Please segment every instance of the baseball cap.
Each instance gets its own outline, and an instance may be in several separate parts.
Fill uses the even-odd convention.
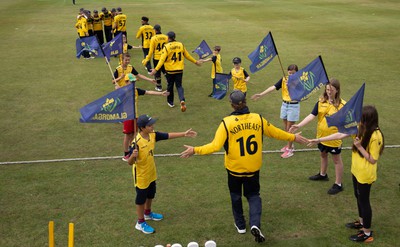
[[[244,99],[245,101],[245,96],[243,92],[239,90],[234,90],[230,95],[230,99],[231,103],[239,105],[239,104],[243,103]]]
[[[241,59],[238,57],[234,57],[236,58],[233,58],[232,62],[235,64],[237,64],[241,63]]]
[[[171,31],[167,33],[168,38],[171,39],[175,39],[176,36],[174,32],[172,31]]]
[[[149,18],[145,16],[144,16],[140,19],[146,22],[150,21],[149,20]]]
[[[102,9],[102,13],[103,12],[107,11],[106,7],[103,7]]]
[[[98,13],[98,11],[96,10],[92,11],[95,13]]]
[[[111,12],[116,12],[116,10],[117,9],[113,8],[112,7]]]
[[[118,12],[122,12],[122,8],[120,7],[118,7],[117,10]]]
[[[143,127],[141,128],[152,125],[158,120],[154,118],[153,118],[148,115],[142,115],[138,117],[137,123],[138,127]]]
[[[155,24],[157,25],[154,25],[153,29],[154,27],[154,30],[159,31],[161,31],[161,26],[159,24]]]

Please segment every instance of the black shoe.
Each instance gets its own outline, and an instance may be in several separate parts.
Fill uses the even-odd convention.
[[[324,176],[323,176],[319,173],[315,175],[309,177],[309,180],[318,181],[329,181],[329,179],[327,174]]]
[[[256,226],[252,226],[251,228],[251,232],[254,237],[255,237],[255,241],[258,243],[261,243],[265,241],[265,238],[263,234],[262,234],[260,229]]]
[[[347,228],[354,229],[359,229],[363,228],[363,225],[359,222],[361,221],[356,220],[356,221],[348,223],[345,225]]]
[[[335,183],[328,191],[327,193],[331,195],[334,195],[342,191],[343,191],[343,186],[340,186]]]
[[[360,242],[364,242],[369,243],[374,241],[374,239],[372,235],[373,232],[371,231],[369,236],[368,236],[363,232],[365,231],[359,231],[358,234],[350,236],[350,238],[349,239],[353,241]]]
[[[213,93],[212,93],[207,96],[209,97],[213,97]]]

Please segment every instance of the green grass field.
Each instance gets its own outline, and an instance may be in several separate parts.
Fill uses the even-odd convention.
[[[248,54],[255,49],[268,32],[272,32],[284,69],[293,62],[302,68],[320,54],[323,58],[328,75],[340,79],[343,99],[348,100],[366,82],[364,104],[375,104],[380,114],[380,124],[387,146],[400,145],[397,118],[400,114],[398,97],[399,59],[400,2],[393,0],[340,0],[322,1],[310,0],[258,1],[212,0],[144,1],[110,1],[78,0],[75,6],[68,0],[6,0],[0,2],[2,38],[0,42],[2,76],[0,86],[0,162],[8,162],[116,156],[122,155],[122,124],[79,124],[79,108],[113,90],[110,72],[103,59],[85,60],[75,58],[75,18],[80,8],[93,9],[122,7],[128,18],[128,43],[139,46],[139,41],[134,38],[142,16],[149,16],[151,24],[161,24],[164,34],[172,29],[190,52],[204,39],[212,46],[220,44],[224,71],[230,71],[232,57],[241,56],[243,66],[249,72]],[[250,233],[239,235],[234,228],[222,154],[184,159],[173,156],[156,158],[159,178],[153,209],[164,214],[165,220],[151,224],[157,231],[152,235],[145,235],[134,229],[135,213],[131,168],[119,158],[113,159],[24,164],[0,165],[0,246],[48,246],[48,222],[54,219],[56,246],[67,246],[68,222],[75,222],[75,246],[153,246],[157,244],[198,242],[202,245],[209,239],[215,240],[218,246],[257,246]],[[319,170],[319,151],[298,152],[290,159],[281,159],[278,153],[265,153],[261,177],[261,194],[263,201],[262,229],[266,239],[265,246],[359,246],[347,239],[355,232],[344,228],[344,224],[358,217],[353,193],[350,170],[351,152],[344,149],[342,156],[345,165],[344,192],[331,197],[326,192],[333,183],[334,167],[329,165],[330,182],[313,183],[307,179]],[[183,144],[198,145],[209,142],[222,118],[232,111],[226,98],[219,102],[206,96],[211,92],[210,62],[199,68],[187,61],[184,76],[184,84],[188,110],[183,114],[177,107],[172,109],[167,106],[165,98],[145,96],[139,99],[139,113],[158,117],[156,131],[183,131],[191,127],[198,132],[198,138],[172,140],[158,143],[156,154],[175,154],[183,151]],[[372,186],[374,246],[396,246],[400,241],[399,233],[400,221],[398,214],[400,202],[399,174],[396,160],[400,159],[398,148],[387,148],[379,161],[378,181]],[[279,116],[281,96],[279,90],[255,102],[248,102],[251,111],[260,113],[276,126],[283,127]],[[260,92],[280,79],[283,73],[276,57],[267,67],[251,76],[248,95]],[[320,91],[302,104],[301,119],[309,114],[318,97]],[[144,75],[141,50],[133,50],[131,63]],[[283,142],[265,139],[264,150],[279,150]],[[316,121],[303,128],[303,136],[314,137],[316,125]],[[154,88],[147,82],[139,82],[138,87],[149,90]],[[119,62],[114,58],[111,63],[113,71]],[[351,146],[350,140],[344,140],[344,146]]]

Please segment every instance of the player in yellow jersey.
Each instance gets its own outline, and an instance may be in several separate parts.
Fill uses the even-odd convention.
[[[291,100],[287,86],[288,76],[294,74],[298,71],[298,66],[294,64],[288,66],[288,75],[284,77],[275,84],[269,87],[264,91],[260,93],[254,94],[251,98],[252,100],[256,100],[263,96],[264,96],[275,90],[282,89],[282,100],[283,100],[280,113],[280,117],[283,121],[285,131],[289,131],[290,127],[297,121],[299,120],[300,112],[300,102]],[[288,144],[281,149],[282,154],[281,157],[284,158],[288,158],[294,155],[294,146],[292,142],[288,142]]]
[[[106,39],[106,43],[107,42],[111,41],[113,37],[112,34],[112,28],[113,18],[111,12],[105,7],[102,8],[102,13],[100,13],[100,17],[103,22],[104,30],[104,35]]]
[[[211,58],[203,59],[204,62],[212,61],[211,74],[211,78],[213,79],[212,90],[211,94],[209,94],[209,97],[212,97],[213,95],[214,84],[215,84],[216,73],[223,73],[223,69],[221,63],[222,59],[221,58],[220,52],[221,50],[221,46],[215,46],[214,48],[213,55]]]
[[[340,82],[336,79],[332,78],[327,85],[323,94],[315,105],[311,113],[298,124],[292,125],[289,131],[292,132],[296,131],[309,123],[317,117],[318,118],[317,129],[317,138],[319,138],[333,134],[338,132],[338,128],[334,126],[330,127],[329,128],[325,117],[333,115],[341,109],[346,103],[340,96]],[[331,153],[333,162],[335,166],[335,171],[336,177],[335,182],[332,187],[328,190],[328,194],[333,195],[343,191],[342,181],[343,173],[343,162],[341,156],[341,152],[342,140],[336,140],[332,141],[324,142],[317,144],[320,151],[320,159],[321,161],[319,173],[308,178],[314,181],[328,181],[329,179],[327,174],[328,162],[328,153]]]
[[[103,26],[101,17],[99,15],[97,10],[94,10],[93,13],[93,27],[94,33],[97,37],[100,45],[102,45],[104,42]]]
[[[235,57],[232,61],[234,67],[231,69],[230,74],[231,74],[234,87],[234,90],[239,90],[243,92],[246,96],[247,90],[247,83],[249,82],[250,78],[249,74],[246,71],[242,66],[241,68],[241,60],[239,57]]]
[[[246,221],[243,213],[242,200],[242,191],[249,204],[250,218],[249,220],[251,232],[254,236],[257,242],[262,242],[266,240],[261,231],[261,216],[262,210],[260,194],[259,174],[262,163],[262,158],[263,136],[267,136],[274,139],[307,143],[307,139],[298,134],[291,134],[275,127],[259,114],[254,113],[250,113],[249,109],[246,104],[246,99],[244,93],[239,90],[234,90],[230,95],[230,99],[231,105],[234,110],[231,114],[223,119],[216,132],[213,141],[205,145],[195,147],[185,145],[186,150],[181,153],[181,158],[187,158],[195,154],[203,155],[213,153],[219,151],[223,146],[225,150],[225,167],[227,171],[228,179],[228,187],[230,192],[234,222],[238,233],[243,234],[246,232]]]
[[[164,34],[161,33],[161,26],[157,24],[154,27],[155,35],[151,38],[150,43],[149,50],[147,55],[144,60],[143,58],[142,64],[147,67],[148,62],[150,61],[151,57],[153,57],[153,64],[155,68],[157,66],[162,53],[162,50],[165,44],[168,43],[168,36]],[[155,79],[157,82],[156,88],[154,88],[158,91],[162,91],[161,76],[161,71],[165,76],[165,69],[163,65],[157,72],[155,75]]]
[[[147,115],[140,115],[137,121],[139,132],[131,146],[132,153],[128,161],[129,165],[133,165],[133,171],[134,183],[136,191],[136,198],[135,202],[136,206],[136,212],[138,219],[135,228],[140,231],[146,234],[154,233],[154,228],[153,228],[147,224],[146,220],[151,220],[158,221],[164,218],[162,214],[159,214],[152,211],[152,202],[156,193],[156,183],[157,175],[154,157],[155,143],[158,141],[183,137],[194,137],[198,134],[190,128],[184,132],[175,132],[169,133],[154,131],[154,127],[155,119]]]
[[[114,17],[113,22],[113,28],[114,36],[118,35],[120,33],[124,34],[126,37],[127,38],[128,38],[127,33],[127,26],[126,28],[127,22],[127,17],[126,15],[122,13],[122,8],[118,7],[117,10],[117,15]]]
[[[141,44],[144,56],[145,59],[148,54],[149,54],[150,44],[151,38],[155,35],[155,31],[152,26],[147,22],[149,22],[149,18],[145,16],[144,15],[141,19],[141,23],[142,25],[138,30],[136,34],[136,38],[141,40]],[[145,66],[148,72],[151,72],[151,66],[149,61],[149,59],[145,65]]]
[[[349,237],[350,241],[370,243],[374,241],[371,229],[372,217],[372,211],[370,203],[370,193],[372,185],[377,180],[378,161],[384,150],[384,136],[379,126],[378,112],[374,106],[367,105],[363,107],[362,112],[361,120],[358,126],[358,134],[352,138],[354,138],[352,150],[352,155],[351,170],[353,183],[354,193],[357,203],[358,213],[359,219],[354,222],[347,223],[345,227],[355,229],[359,232],[358,233]],[[309,146],[319,143],[342,139],[350,135],[338,132],[331,135],[311,140]]]
[[[89,36],[87,20],[85,13],[85,12],[82,8],[81,11],[79,15],[77,17],[77,23],[76,21],[75,27],[77,30],[78,36],[81,38],[87,37]],[[83,51],[82,54],[85,60],[91,58],[90,53],[89,51]]]
[[[165,66],[167,82],[167,90],[170,94],[167,98],[167,103],[171,108],[174,107],[174,84],[177,89],[181,107],[181,111],[184,112],[186,111],[186,105],[183,86],[182,87],[182,82],[184,66],[184,58],[197,65],[200,66],[202,62],[199,60],[195,60],[186,49],[182,43],[175,40],[176,37],[175,32],[171,31],[167,33],[168,39],[168,43],[164,47],[158,64],[155,69],[152,69],[151,75],[155,75],[159,71],[163,65]]]

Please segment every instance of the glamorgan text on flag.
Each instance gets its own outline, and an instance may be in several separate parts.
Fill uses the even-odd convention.
[[[118,89],[96,100],[81,108],[80,111],[81,115],[80,122],[87,123],[113,123],[136,118],[134,90],[135,90],[135,82],[128,85]]]
[[[247,56],[251,60],[252,64],[250,66],[250,70],[253,74],[254,73],[260,70],[270,63],[276,55],[278,55],[271,32],[268,33],[268,34],[262,41],[254,51]]]

